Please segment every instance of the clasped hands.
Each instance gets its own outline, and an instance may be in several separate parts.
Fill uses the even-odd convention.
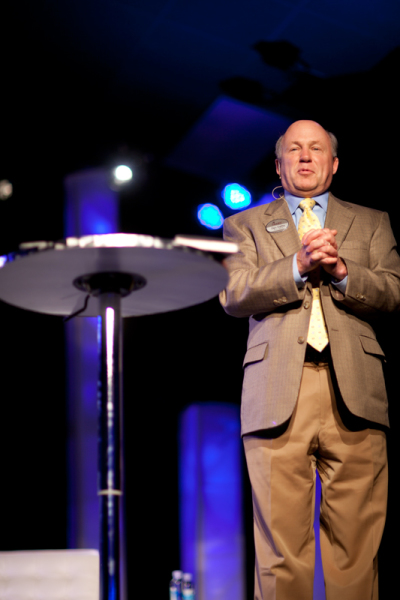
[[[344,262],[338,255],[336,239],[337,230],[325,229],[311,229],[303,236],[302,243],[302,248],[297,254],[297,264],[300,275],[304,275],[320,266],[337,281],[340,281],[347,276],[347,268]]]

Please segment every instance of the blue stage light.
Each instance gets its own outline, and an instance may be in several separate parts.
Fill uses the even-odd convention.
[[[214,229],[215,230],[221,228],[223,224],[224,218],[219,208],[213,204],[207,203],[199,206],[198,209],[197,216],[201,224],[210,229]]]
[[[222,191],[221,195],[226,205],[230,208],[234,210],[240,210],[250,205],[252,199],[251,194],[246,188],[236,183],[232,183],[225,186],[225,187]]]

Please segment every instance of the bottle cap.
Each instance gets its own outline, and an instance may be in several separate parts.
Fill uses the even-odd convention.
[[[182,579],[182,576],[183,574],[181,570],[175,570],[173,571],[172,572],[172,576],[173,578],[178,580]]]

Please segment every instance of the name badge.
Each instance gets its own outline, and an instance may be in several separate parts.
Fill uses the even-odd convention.
[[[273,233],[285,231],[288,227],[289,226],[289,222],[285,219],[275,219],[277,220],[270,221],[266,226],[266,231],[270,233]]]

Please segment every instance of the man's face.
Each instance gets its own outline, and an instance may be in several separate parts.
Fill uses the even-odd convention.
[[[276,170],[281,177],[283,189],[294,195],[305,198],[321,194],[327,190],[338,167],[338,158],[333,158],[330,138],[324,129],[317,123],[313,121],[297,121],[290,126],[284,135],[281,148],[282,152],[281,158],[276,160]]]

